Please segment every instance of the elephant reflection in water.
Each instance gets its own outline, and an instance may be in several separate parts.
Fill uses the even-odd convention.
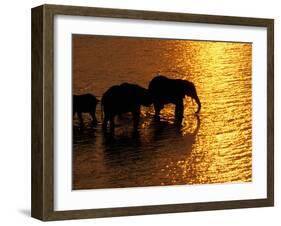
[[[134,122],[134,130],[138,130],[137,129],[139,122],[141,106],[148,106],[152,104],[152,102],[148,94],[148,90],[140,86],[135,84],[123,83],[124,84],[112,86],[103,94],[102,101],[103,110],[104,114],[103,127],[104,131],[107,127],[109,121],[110,125],[110,132],[114,132],[115,123],[114,122],[115,116],[120,115],[124,113],[131,112],[133,116]]]
[[[152,99],[154,107],[155,113],[155,118],[159,120],[159,116],[160,112],[164,107],[165,104],[171,103],[176,105],[175,112],[175,116],[176,122],[182,123],[184,109],[183,100],[185,96],[188,96],[195,100],[198,106],[196,113],[199,113],[201,108],[201,103],[197,94],[195,86],[192,82],[180,79],[171,79],[166,77],[162,75],[158,75],[151,80],[149,84],[149,94]]]

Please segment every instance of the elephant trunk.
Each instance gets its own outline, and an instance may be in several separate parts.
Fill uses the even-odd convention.
[[[194,98],[198,106],[198,108],[196,112],[197,113],[199,113],[201,109],[201,103],[198,96],[196,95]]]

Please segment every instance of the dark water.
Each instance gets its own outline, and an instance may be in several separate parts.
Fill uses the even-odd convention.
[[[142,115],[138,133],[133,133],[131,114],[126,114],[116,120],[117,126],[114,136],[103,136],[100,123],[95,129],[90,127],[89,115],[85,114],[86,127],[82,132],[78,127],[78,119],[74,117],[73,142],[73,189],[105,188],[183,184],[200,184],[234,182],[250,182],[252,177],[252,100],[251,95],[252,45],[247,43],[233,43],[179,40],[170,40],[84,36],[74,35],[73,40],[73,93],[78,94],[90,92],[100,97],[110,86],[124,82],[135,83],[147,87],[151,79],[158,73],[164,74],[172,78],[179,78],[192,81],[196,86],[198,94],[202,104],[202,108],[198,117],[194,113],[197,107],[189,98],[185,98],[185,116],[181,127],[174,125],[174,105],[168,105],[161,113],[161,120],[158,124],[153,121],[153,107],[142,108]],[[100,106],[98,106],[97,117],[100,121]]]

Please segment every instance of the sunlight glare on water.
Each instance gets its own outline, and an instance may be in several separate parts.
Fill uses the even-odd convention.
[[[174,125],[174,105],[168,104],[161,112],[161,121],[157,123],[153,121],[154,107],[143,107],[141,120],[139,128],[139,136],[134,136],[132,132],[132,118],[128,113],[118,120],[115,136],[109,139],[103,135],[100,124],[95,128],[86,127],[82,132],[78,128],[78,119],[74,116],[73,143],[73,189],[109,188],[162,185],[202,184],[233,182],[250,182],[252,178],[252,90],[251,86],[252,66],[252,43],[241,43],[154,39],[73,35],[73,94],[93,93],[100,99],[103,93],[111,86],[125,82],[135,83],[147,88],[151,79],[158,73],[174,78],[189,80],[195,84],[202,106],[200,114],[195,114],[197,107],[188,96],[184,102],[185,107],[184,118],[181,128]],[[99,104],[97,110],[97,119],[101,121]],[[85,114],[85,122],[89,124],[89,116]]]

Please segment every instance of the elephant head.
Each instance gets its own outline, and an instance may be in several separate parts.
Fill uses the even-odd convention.
[[[197,113],[199,113],[201,109],[201,103],[197,94],[195,86],[192,82],[184,80],[179,80],[179,82],[182,82],[183,90],[184,95],[187,96],[188,96],[195,100],[198,106],[198,108],[196,112]]]

